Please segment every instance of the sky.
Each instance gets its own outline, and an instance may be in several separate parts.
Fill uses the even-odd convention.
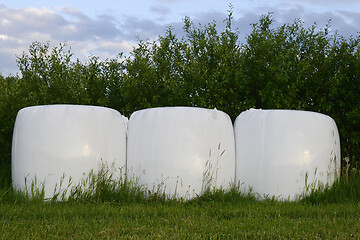
[[[240,31],[240,38],[242,42],[246,42],[246,36],[251,32],[251,24],[258,22],[262,15],[272,12],[275,20],[274,27],[291,22],[298,18],[304,21],[304,26],[309,27],[316,23],[321,30],[331,19],[331,30],[347,38],[351,36],[357,36],[360,31],[360,0],[216,0],[103,0],[99,1],[79,0],[59,0],[55,1],[43,0],[0,0],[0,73],[4,76],[18,73],[16,57],[27,51],[32,42],[37,41],[44,43],[49,42],[51,46],[57,46],[65,41],[76,57],[85,62],[88,57],[93,55],[97,56],[102,60],[113,58],[119,53],[129,54],[139,40],[156,40],[158,36],[164,35],[167,29],[171,26],[179,37],[182,33],[183,21],[185,16],[190,17],[195,24],[206,24],[216,20],[220,32],[224,26],[223,20],[227,17],[230,3],[233,7],[233,27]]]

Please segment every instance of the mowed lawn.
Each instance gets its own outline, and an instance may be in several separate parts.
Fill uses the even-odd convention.
[[[0,214],[1,218],[0,239],[140,239],[259,239],[263,238],[278,239],[360,239],[360,203],[314,204],[298,202],[288,203],[281,203],[273,201],[249,201],[245,200],[221,202],[205,201],[182,203],[167,202],[163,203],[156,202],[124,204],[112,203],[84,203],[80,202],[48,203],[37,202],[15,203],[0,202]]]

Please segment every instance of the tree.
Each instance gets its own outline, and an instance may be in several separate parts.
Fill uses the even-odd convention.
[[[232,27],[232,9],[230,9],[224,28],[220,33],[216,21],[203,25],[195,25],[188,16],[184,20],[184,36],[180,38],[169,27],[165,35],[152,42],[140,40],[128,57],[121,53],[115,58],[101,61],[95,56],[91,56],[85,64],[78,60],[73,60],[73,54],[64,44],[51,48],[49,43],[34,42],[27,53],[20,55],[17,61],[22,76],[0,77],[0,133],[1,163],[10,164],[12,130],[17,111],[24,107],[32,105],[60,103],[87,104],[105,106],[116,109],[127,116],[139,109],[166,106],[193,106],[223,110],[234,120],[241,112],[250,108],[285,109],[309,110],[324,113],[335,119],[339,129],[343,156],[350,158],[350,164],[355,167],[359,163],[360,143],[360,36],[347,39],[330,32],[330,23],[319,31],[316,25],[306,29],[300,19],[276,28],[272,26],[274,21],[272,14],[263,15],[258,22],[252,25],[252,30],[243,44],[239,42],[239,31]]]

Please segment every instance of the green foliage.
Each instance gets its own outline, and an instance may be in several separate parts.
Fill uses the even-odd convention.
[[[86,63],[73,59],[73,53],[64,44],[51,48],[49,43],[34,42],[27,53],[20,55],[17,60],[21,75],[17,76],[0,77],[0,168],[6,168],[9,178],[11,143],[12,131],[16,114],[21,108],[32,105],[62,103],[99,105],[113,108],[128,116],[135,111],[144,108],[166,106],[194,106],[208,108],[216,108],[227,112],[233,120],[243,111],[252,107],[268,109],[280,108],[306,110],[321,112],[334,118],[340,131],[342,151],[343,157],[349,157],[351,166],[356,168],[360,159],[360,100],[360,36],[347,39],[330,32],[330,23],[320,30],[315,24],[310,28],[305,28],[301,20],[275,28],[273,24],[274,20],[271,14],[263,15],[257,23],[253,24],[251,33],[247,36],[245,44],[239,42],[239,30],[232,27],[232,9],[230,9],[224,28],[220,33],[215,21],[205,25],[197,25],[188,18],[184,19],[184,37],[178,38],[170,27],[165,35],[158,38],[156,42],[140,41],[129,56],[119,55],[113,59],[102,61],[92,55]]]

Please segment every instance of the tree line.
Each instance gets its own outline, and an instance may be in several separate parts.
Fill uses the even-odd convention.
[[[128,116],[134,111],[145,108],[167,106],[192,106],[208,108],[216,108],[229,114],[233,120],[243,111],[251,108],[274,109],[292,109],[313,111],[330,115],[336,122],[341,136],[342,156],[349,158],[351,166],[357,167],[360,159],[360,36],[346,38],[330,32],[330,24],[319,30],[316,24],[309,28],[304,27],[304,23],[299,19],[279,27],[273,27],[274,17],[270,14],[262,16],[258,22],[252,25],[252,30],[243,44],[239,40],[240,32],[232,27],[232,14],[230,10],[223,30],[219,32],[215,21],[205,25],[197,25],[189,18],[185,17],[183,26],[184,36],[178,37],[171,27],[155,41],[139,41],[127,57],[121,53],[114,58],[101,61],[96,56],[92,56],[85,62],[72,60],[73,53],[63,44],[53,47],[48,43],[35,42],[29,47],[29,51],[17,56],[17,62],[21,75],[0,77],[0,166],[10,168],[12,131],[17,113],[22,107],[45,104],[84,104],[111,107]]]

